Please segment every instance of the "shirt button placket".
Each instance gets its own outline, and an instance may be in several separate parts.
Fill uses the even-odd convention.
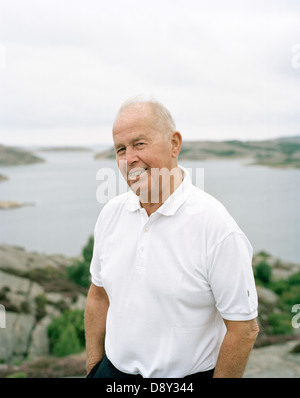
[[[147,250],[149,238],[149,233],[150,227],[148,223],[146,224],[142,230],[138,247],[138,253],[139,261],[138,261],[140,269],[145,269],[145,265]]]

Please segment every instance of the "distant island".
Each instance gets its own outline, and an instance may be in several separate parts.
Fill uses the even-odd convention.
[[[90,152],[93,150],[87,147],[77,146],[52,146],[50,147],[44,147],[38,148],[38,151],[41,152]]]
[[[28,151],[16,148],[0,145],[0,166],[15,166],[33,164],[43,162],[44,160],[35,155]],[[33,206],[35,203],[23,203],[16,201],[4,200],[0,200],[0,210],[14,209],[26,206]],[[2,183],[10,179],[6,175],[0,174],[0,182]]]
[[[237,140],[217,141],[187,141],[183,142],[181,151],[179,157],[180,160],[197,160],[220,159],[251,159],[251,165],[259,165],[280,168],[300,168],[300,135],[294,137],[280,138],[272,140],[256,141],[241,141]],[[115,159],[115,153],[113,146],[112,148],[96,154],[94,159]]]
[[[0,209],[13,209],[22,207],[27,206],[34,206],[35,204],[31,202],[27,202],[23,203],[14,201],[4,201],[0,200]]]
[[[17,148],[0,145],[0,166],[24,165],[38,163],[45,161],[43,159],[26,150]]]
[[[253,141],[228,140],[222,141],[184,141],[179,156],[179,160],[195,160],[202,161],[212,159],[250,159],[249,165],[259,165],[277,168],[300,168],[300,136],[294,136],[292,137],[284,137],[271,140]],[[16,148],[0,145],[0,166],[23,165],[43,162],[45,160],[34,154],[35,151],[29,151],[24,149]],[[39,148],[37,152],[46,151],[93,151],[97,150],[86,147],[58,146],[54,147]],[[104,159],[115,159],[115,152],[113,147],[101,152],[96,152],[93,158],[97,160]],[[0,180],[4,181],[6,176],[2,176]]]
[[[4,175],[0,174],[0,182],[5,181],[9,180],[8,179],[8,177]]]

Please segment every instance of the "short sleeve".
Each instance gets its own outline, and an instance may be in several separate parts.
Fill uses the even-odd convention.
[[[207,259],[208,273],[208,278],[215,300],[217,308],[223,319],[237,321],[250,320],[257,317],[257,296],[252,265],[252,260],[253,250],[251,244],[243,233],[237,232],[231,232],[212,250]]]
[[[97,286],[102,287],[101,270],[100,250],[99,245],[100,244],[98,236],[96,232],[96,228],[95,227],[94,235],[94,239],[93,254],[90,266],[91,279],[92,283],[96,285]]]

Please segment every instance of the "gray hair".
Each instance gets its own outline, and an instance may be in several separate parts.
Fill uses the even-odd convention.
[[[123,111],[133,107],[137,107],[141,106],[142,107],[146,105],[150,106],[153,112],[156,117],[156,126],[161,132],[166,133],[168,137],[171,133],[176,131],[176,126],[173,118],[171,114],[167,108],[161,103],[155,99],[151,97],[149,98],[145,98],[141,96],[137,96],[129,99],[124,102],[119,110],[115,119],[115,122],[119,116]]]

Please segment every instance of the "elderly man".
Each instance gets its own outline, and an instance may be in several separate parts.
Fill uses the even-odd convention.
[[[130,100],[122,106],[116,118],[113,128],[113,139],[119,168],[131,189],[127,192],[112,199],[103,207],[96,224],[94,235],[94,251],[90,269],[92,281],[87,300],[85,318],[88,377],[103,378],[109,377],[180,378],[203,377],[242,377],[250,353],[258,333],[257,318],[257,297],[252,269],[252,248],[245,235],[221,203],[211,196],[193,185],[187,171],[176,162],[181,148],[182,139],[168,110],[157,101]]]

